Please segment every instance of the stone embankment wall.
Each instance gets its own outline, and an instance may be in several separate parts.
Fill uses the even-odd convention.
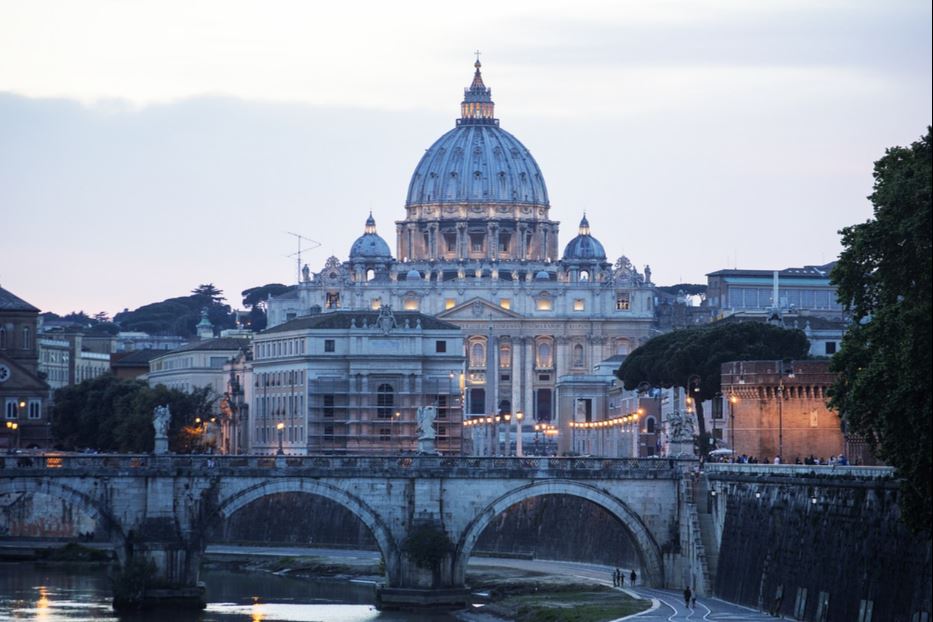
[[[899,520],[897,484],[889,480],[841,480],[837,478],[764,476],[710,473],[708,499],[721,537],[714,591],[719,597],[799,620],[832,620],[911,621],[916,611],[931,611],[931,540],[911,534]],[[859,613],[872,609],[871,618]]]
[[[42,494],[16,494],[0,495],[0,536],[27,538],[75,538],[95,531],[95,521],[89,516],[71,507],[71,505],[58,498]]]

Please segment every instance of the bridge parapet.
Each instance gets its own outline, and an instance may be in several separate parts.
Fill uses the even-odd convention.
[[[0,457],[0,474],[22,476],[65,476],[80,472],[85,474],[158,475],[194,474],[204,475],[215,473],[219,475],[251,477],[258,476],[356,477],[510,479],[520,478],[627,479],[673,479],[696,462],[649,459],[619,459],[528,457],[363,456],[288,456],[284,458],[265,455],[238,456],[117,454],[99,455],[54,453]]]
[[[847,480],[858,479],[892,479],[895,475],[893,467],[881,466],[802,465],[790,464],[747,464],[709,463],[703,468],[707,475],[713,478],[727,478],[731,476],[772,477],[797,478],[843,479]]]

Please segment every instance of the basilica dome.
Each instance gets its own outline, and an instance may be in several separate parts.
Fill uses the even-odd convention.
[[[351,247],[349,255],[350,261],[359,260],[387,260],[391,259],[391,253],[388,244],[376,232],[376,227],[374,219],[371,212],[365,224],[364,234],[357,239]]]
[[[566,247],[563,256],[563,261],[576,261],[587,260],[606,261],[606,253],[601,243],[591,235],[588,220],[584,214],[580,224],[578,235],[569,242]]]
[[[486,204],[514,204],[547,207],[549,203],[544,178],[538,165],[526,147],[511,134],[500,128],[498,119],[494,118],[494,104],[491,98],[491,89],[484,86],[477,59],[474,78],[470,87],[466,89],[456,127],[442,136],[424,153],[412,176],[405,205],[482,203]]]

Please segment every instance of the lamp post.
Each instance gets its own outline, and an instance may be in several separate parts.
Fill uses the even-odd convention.
[[[738,402],[738,398],[733,391],[731,391],[728,399],[729,405],[730,427],[731,431],[730,435],[731,439],[730,443],[733,454],[733,460],[736,457],[737,451],[735,436],[735,424],[734,405]]]
[[[283,422],[279,422],[276,424],[276,428],[278,435],[278,446],[277,455],[281,456],[284,455],[283,442],[283,438],[285,425]]]
[[[516,457],[523,457],[522,434],[522,420],[524,416],[523,412],[520,410],[515,413],[514,417],[516,428]]]
[[[14,449],[18,449],[19,445],[19,422],[6,421],[6,428],[10,431],[11,437],[13,441],[8,449],[8,453],[14,453]]]
[[[777,400],[778,398],[779,418],[779,433],[778,456],[782,464],[784,462],[783,455],[783,405],[785,388],[783,380],[785,375],[789,378],[793,378],[794,374],[792,364],[788,361],[778,361],[779,378]]]

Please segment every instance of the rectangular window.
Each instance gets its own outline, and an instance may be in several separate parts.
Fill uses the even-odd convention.
[[[385,442],[391,440],[391,428],[385,427],[383,428],[379,428],[379,440]]]
[[[539,311],[551,311],[553,308],[553,304],[551,298],[540,298],[536,300],[536,309]]]
[[[535,393],[535,419],[540,422],[550,422],[552,418],[552,408],[551,397],[552,393],[550,389],[538,389]]]
[[[448,396],[445,394],[440,394],[435,396],[435,402],[437,406],[437,417],[440,419],[446,419],[448,416]]]
[[[837,346],[836,342],[825,342],[825,354],[829,355],[836,354]]]
[[[499,302],[500,307],[507,310],[511,309],[511,299],[505,298],[501,298]]]
[[[41,401],[34,399],[30,399],[28,405],[28,419],[41,419]]]
[[[508,253],[511,239],[511,233],[500,233],[499,238],[499,253]]]
[[[447,342],[444,340],[436,340],[435,345],[435,353],[447,353]]]
[[[332,425],[326,425],[328,426],[324,426],[324,430],[323,433],[326,439],[332,440],[334,435],[334,426]]]
[[[325,307],[328,309],[336,309],[340,307],[340,297],[339,293],[327,293],[325,297]]]
[[[470,236],[471,248],[472,252],[477,253],[483,252],[484,234],[480,233],[471,233]]]
[[[630,310],[630,294],[626,292],[617,293],[616,300],[616,310],[623,311]]]
[[[445,300],[445,309],[450,309],[456,306],[456,300],[452,298],[449,298]]]
[[[457,237],[455,233],[445,233],[444,237],[446,244],[448,253],[456,253],[457,251],[456,245],[457,241]]]
[[[723,419],[723,399],[714,399],[712,402],[712,419]]]
[[[416,298],[408,298],[404,300],[403,309],[407,311],[417,311],[419,308],[419,300]]]
[[[511,377],[510,374],[501,374],[500,376],[500,380],[504,382],[509,382]]]
[[[294,319],[298,316],[296,312],[287,312],[286,315],[286,321],[289,321]]]
[[[479,388],[471,388],[469,392],[469,414],[474,415],[478,415],[485,414],[485,389]]]
[[[327,395],[323,395],[323,417],[329,418],[333,418],[335,413],[335,396],[331,394]]]
[[[331,353],[335,352],[335,339],[324,339],[324,352]]]
[[[5,419],[17,419],[17,403],[16,399],[7,399],[5,403]]]
[[[585,309],[585,303],[583,299],[575,299],[573,303],[573,310],[576,311],[584,311]]]
[[[375,297],[371,299],[370,306],[372,310],[380,310],[382,306],[381,297]]]

